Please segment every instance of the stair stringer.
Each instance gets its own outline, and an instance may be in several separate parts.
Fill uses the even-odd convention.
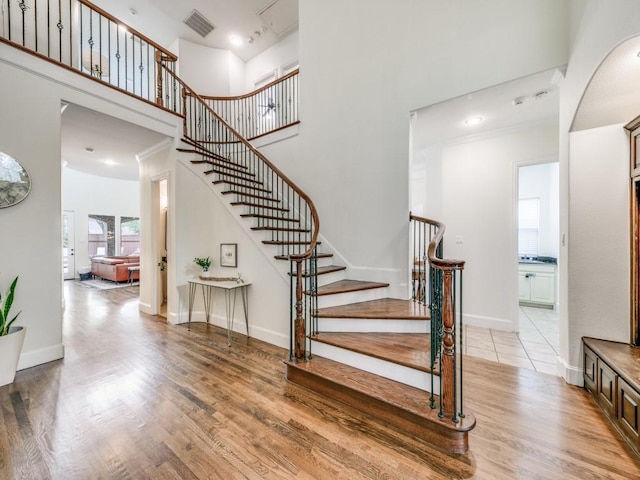
[[[334,361],[348,365],[358,369],[426,391],[431,393],[431,382],[432,374],[430,373],[408,367],[331,345],[312,340],[312,344],[311,349],[313,356],[318,356],[330,359]],[[438,375],[433,375],[434,389],[438,393],[440,386],[440,379]]]

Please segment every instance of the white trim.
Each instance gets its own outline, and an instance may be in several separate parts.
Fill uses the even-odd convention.
[[[46,363],[64,358],[64,344],[61,343],[40,349],[24,352],[21,354],[17,369],[20,370],[32,367]]]
[[[581,387],[585,386],[584,385],[584,369],[581,367],[569,365],[562,357],[558,357],[558,369],[560,376],[562,376],[567,383]]]
[[[509,332],[515,332],[517,325],[512,321],[508,319],[496,318],[464,313],[463,316],[463,324],[466,326],[473,326]]]
[[[172,137],[167,137],[167,138],[152,146],[135,155],[136,159],[139,163],[143,161],[150,156],[163,150],[172,147],[174,141]]]

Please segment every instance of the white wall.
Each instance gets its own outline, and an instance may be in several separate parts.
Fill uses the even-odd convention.
[[[559,177],[558,162],[523,166],[519,168],[519,185],[518,194],[520,199],[539,198],[539,256],[543,256],[557,258],[559,251],[559,196],[558,185]],[[558,140],[555,134],[553,139]]]
[[[69,169],[63,168],[63,210],[74,211],[75,223],[75,277],[79,267],[90,266],[90,259],[88,253],[88,215],[92,214],[105,215],[112,215],[116,217],[116,245],[119,241],[120,217],[140,217],[140,206],[139,183],[135,181],[129,181],[96,176]]]
[[[571,211],[569,222],[571,237],[569,253],[570,277],[568,297],[570,304],[570,337],[577,339],[588,336],[629,343],[630,310],[629,179],[629,160],[628,137],[622,124],[570,133],[570,172]]]
[[[295,31],[283,39],[275,45],[266,50],[246,63],[245,74],[245,92],[250,92],[254,90],[256,81],[275,71],[280,75],[280,69],[293,63],[298,61],[299,57],[298,47],[299,41],[298,31]]]
[[[408,252],[409,174],[409,111],[564,63],[567,59],[565,27],[567,19],[566,3],[555,1],[498,0],[490,2],[396,2],[361,0],[300,2],[300,24],[301,110],[300,149],[288,172],[315,201],[321,218],[323,234],[355,265],[383,269],[401,269],[406,277]]]
[[[27,333],[19,365],[20,369],[51,361],[62,357],[64,353],[62,334],[62,176],[60,130],[61,118],[60,107],[63,100],[110,115],[165,134],[173,134],[180,125],[180,119],[99,84],[0,43],[0,124],[0,148],[15,158],[27,169],[32,179],[32,189],[29,197],[16,206],[0,210],[0,224],[11,229],[11,235],[3,235],[0,241],[0,287],[6,289],[8,280],[19,274],[20,278],[15,305],[16,309],[22,311],[18,324],[27,326]]]
[[[621,205],[620,194],[628,195],[628,165],[624,172],[618,164],[628,155],[626,141],[620,132],[596,129],[581,132],[577,137],[569,133],[574,116],[591,77],[607,54],[622,41],[640,33],[640,3],[633,0],[589,0],[584,7],[580,2],[572,1],[572,11],[575,15],[572,52],[565,79],[560,88],[560,154],[561,234],[566,240],[560,254],[560,355],[565,368],[564,377],[569,383],[582,384],[582,356],[581,335],[587,334],[603,338],[622,338],[620,333],[629,331],[628,305],[629,301],[629,276],[622,265],[628,265],[629,246],[618,242],[628,227],[628,204]],[[594,189],[601,192],[599,196],[602,206],[595,209],[596,217],[606,221],[605,225],[616,225],[621,229],[613,231],[604,245],[597,241],[602,239],[599,232],[594,232],[589,210],[593,204]],[[585,151],[582,135],[602,140],[604,145],[593,144],[594,152]],[[603,252],[612,267],[594,273],[600,261],[593,259]],[[619,185],[620,191],[605,190],[598,185],[599,176],[603,177],[604,185]],[[618,216],[620,206],[624,210],[625,220],[624,226]],[[601,303],[596,309],[589,309],[584,306],[593,306],[597,302]],[[621,248],[609,248],[612,242]],[[613,179],[616,170],[621,177]],[[602,150],[606,146],[610,148],[609,153]],[[622,340],[629,341],[628,332]],[[587,164],[595,170],[584,169]],[[605,171],[611,166],[613,172]]]
[[[230,96],[232,91],[232,85],[244,77],[243,62],[229,50],[216,49],[196,44],[180,38],[177,45],[178,65],[178,73],[181,79],[199,95],[222,96]]]
[[[519,164],[556,156],[558,145],[557,125],[551,123],[532,125],[522,128],[495,132],[442,146],[441,172],[442,214],[440,219],[447,226],[444,249],[445,257],[465,260],[464,283],[465,302],[464,306],[465,322],[472,325],[512,331],[518,331],[517,292],[517,168]],[[432,212],[427,208],[427,217],[433,217]]]

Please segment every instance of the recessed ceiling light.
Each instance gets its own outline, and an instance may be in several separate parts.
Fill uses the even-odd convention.
[[[549,93],[545,89],[534,94],[534,98],[537,100],[538,100],[544,97]]]
[[[234,45],[235,46],[239,46],[243,44],[243,41],[241,37],[237,35],[231,35],[229,38],[230,43]]]
[[[464,123],[469,126],[474,126],[479,124],[485,119],[481,116],[475,116],[467,119]]]

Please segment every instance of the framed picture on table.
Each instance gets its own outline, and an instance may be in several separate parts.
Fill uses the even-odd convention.
[[[237,244],[220,244],[220,266],[225,267],[237,267]]]

